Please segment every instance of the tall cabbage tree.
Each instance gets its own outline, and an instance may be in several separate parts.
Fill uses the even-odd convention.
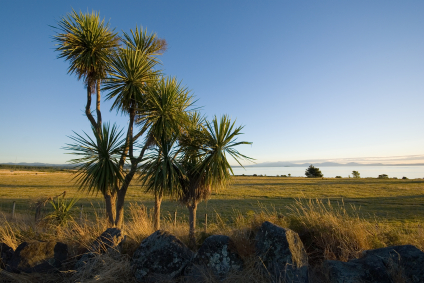
[[[143,163],[140,167],[141,179],[143,185],[148,193],[152,193],[155,197],[154,216],[154,226],[155,230],[160,229],[160,208],[162,201],[164,195],[169,195],[172,197],[176,198],[181,190],[181,184],[184,178],[183,171],[178,161],[178,150],[175,146],[175,139],[168,140],[162,139],[163,140],[152,149],[146,156]]]
[[[61,18],[58,22],[56,27],[54,27],[57,31],[53,38],[56,43],[56,51],[59,52],[58,58],[63,58],[70,63],[68,69],[68,73],[76,75],[78,79],[83,79],[87,89],[86,100],[85,113],[92,126],[96,128],[97,134],[101,135],[102,128],[101,101],[101,94],[100,85],[107,75],[111,58],[114,54],[116,49],[119,45],[119,37],[104,20],[101,20],[99,14],[95,12],[84,14],[73,10],[71,13]],[[109,190],[102,192],[105,199],[109,222],[113,217],[112,209],[107,209],[115,206],[113,191]],[[96,90],[96,119],[92,116],[91,108],[92,100],[91,96]],[[113,221],[109,223],[113,226]],[[100,147],[100,143],[96,146]]]
[[[186,205],[189,211],[189,238],[191,246],[195,247],[195,235],[197,207],[198,203],[209,198],[212,190],[218,190],[226,187],[230,178],[233,173],[231,166],[228,161],[227,157],[231,157],[242,167],[241,161],[246,160],[250,161],[253,159],[240,153],[235,147],[245,144],[251,144],[251,142],[242,141],[238,142],[237,137],[241,134],[242,126],[235,127],[235,122],[231,122],[228,116],[222,116],[219,120],[216,116],[212,121],[202,125],[199,119],[192,119],[192,125],[182,137],[180,141],[183,151],[183,156],[181,162],[186,177],[183,181],[179,200]]]

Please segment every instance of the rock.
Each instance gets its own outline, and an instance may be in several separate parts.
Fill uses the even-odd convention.
[[[256,236],[256,253],[266,269],[264,272],[270,275],[272,282],[308,282],[308,260],[306,252],[298,234],[292,230],[283,228],[266,221],[261,226]]]
[[[119,252],[121,251],[121,245],[122,243],[125,239],[125,237],[120,229],[116,228],[109,228],[99,236],[88,249],[91,252],[96,252],[103,253],[111,249],[112,249]]]
[[[84,254],[83,254],[75,264],[75,270],[79,271],[80,270],[84,269],[86,265],[90,262],[91,259],[95,258],[95,254],[91,252],[89,252]]]
[[[75,265],[75,270],[79,270],[84,268],[92,259],[96,257],[96,255],[103,254],[107,252],[110,256],[115,257],[119,257],[121,251],[121,247],[122,243],[125,239],[121,230],[117,228],[109,228],[98,237],[96,239],[91,245],[88,249],[88,252],[82,255]]]
[[[403,245],[365,251],[363,257],[346,262],[334,261],[329,260],[324,262],[324,270],[331,283],[376,282],[374,283],[392,282],[403,282],[424,283],[424,253],[412,245]]]
[[[56,271],[67,258],[68,252],[68,248],[66,244],[51,241],[47,242],[37,241],[30,241],[28,242],[24,242],[18,246],[12,258],[9,262],[8,271],[17,272],[25,272],[29,273],[34,272],[43,272]]]
[[[219,279],[222,280],[226,278],[230,272],[239,271],[243,269],[243,261],[240,257],[233,242],[229,237],[221,235],[214,235],[207,238],[202,245],[188,267],[186,268],[185,275],[193,279],[197,282],[202,279],[202,275],[205,272],[212,271],[213,275]]]
[[[0,243],[0,269],[5,269],[12,257],[14,252],[13,249],[6,244],[4,243]]]
[[[193,252],[189,249],[177,238],[166,231],[158,230],[142,241],[139,247],[134,253],[131,265],[136,280],[140,282],[156,282],[160,281],[171,280],[181,275],[183,270],[193,257]]]

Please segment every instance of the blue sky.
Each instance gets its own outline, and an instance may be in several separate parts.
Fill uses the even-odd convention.
[[[0,13],[1,36],[0,59],[0,162],[29,162],[64,163],[72,157],[61,148],[67,143],[72,132],[89,131],[89,124],[83,113],[85,102],[85,92],[83,83],[67,73],[68,63],[57,58],[52,38],[57,21],[72,10],[97,11],[118,31],[127,31],[141,25],[168,41],[168,51],[161,57],[164,73],[176,77],[194,93],[206,116],[228,114],[240,124],[245,126],[242,139],[253,142],[252,146],[239,147],[241,152],[256,159],[258,163],[268,161],[317,160],[350,160],[402,159],[424,157],[423,107],[424,103],[424,1],[244,1],[3,1]],[[125,127],[127,118],[108,111],[111,104],[102,104],[104,118]]]

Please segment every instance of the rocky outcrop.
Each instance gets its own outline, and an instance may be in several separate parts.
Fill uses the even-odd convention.
[[[306,252],[298,234],[292,230],[283,228],[266,221],[262,225],[256,235],[256,252],[258,256],[263,264],[261,268],[265,268],[264,273],[269,275],[272,282],[294,282],[298,283],[303,282],[308,282],[308,260]]]
[[[68,253],[68,249],[67,245],[59,242],[54,242],[31,241],[27,242],[24,242],[18,246],[11,259],[8,263],[7,271],[16,272],[25,272],[29,273],[34,272],[46,272],[55,271],[60,268],[63,262],[67,259]]]
[[[189,249],[177,238],[166,231],[158,230],[144,240],[134,253],[132,261],[132,270],[137,281],[142,282],[156,282],[168,280],[171,280],[181,275],[183,270],[193,257],[193,252]]]
[[[220,280],[225,279],[230,272],[239,271],[243,268],[243,261],[239,255],[233,241],[228,236],[218,235],[214,235],[207,238],[202,245],[188,267],[186,268],[185,275],[197,282],[202,279],[202,274],[208,274],[211,272],[213,276]]]
[[[120,229],[116,228],[109,228],[99,236],[93,243],[89,248],[90,253],[91,252],[96,252],[103,253],[110,249],[113,249],[120,252],[122,243],[125,239],[125,237]]]
[[[370,282],[380,283],[387,282],[401,282],[424,283],[424,253],[412,245],[404,245],[365,251],[363,257],[345,262],[335,261],[329,260],[324,262],[324,266],[325,272],[331,283],[343,283]]]
[[[14,253],[13,249],[6,244],[4,243],[0,243],[0,269],[5,269],[8,264],[8,263],[12,258]]]

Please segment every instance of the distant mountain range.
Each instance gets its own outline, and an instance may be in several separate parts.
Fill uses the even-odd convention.
[[[424,164],[424,163],[402,164],[388,164],[378,163],[364,164],[355,162],[343,163],[330,162],[314,163],[298,163],[284,162],[280,161],[278,162],[267,162],[250,165],[244,166],[247,167],[307,167],[312,164],[316,167],[337,166],[392,166],[423,166]]]
[[[355,162],[343,163],[330,162],[312,163],[300,163],[284,162],[281,161],[277,162],[265,162],[251,165],[247,165],[243,167],[307,167],[312,164],[316,167],[341,166],[352,166],[350,167],[357,166],[424,166],[424,163],[399,164],[386,164],[380,163],[364,164]],[[73,168],[77,165],[74,164],[54,164],[34,162],[35,163],[28,163],[24,162],[18,163],[12,163],[0,163],[0,165],[15,166],[13,165],[22,166],[47,167]],[[237,165],[233,167],[238,167]]]
[[[14,163],[8,162],[10,163],[0,163],[0,165],[15,166],[22,166],[41,167],[53,167],[68,168],[72,168],[76,166],[73,164],[52,164],[35,162],[33,163],[28,163],[24,162],[18,163]]]

